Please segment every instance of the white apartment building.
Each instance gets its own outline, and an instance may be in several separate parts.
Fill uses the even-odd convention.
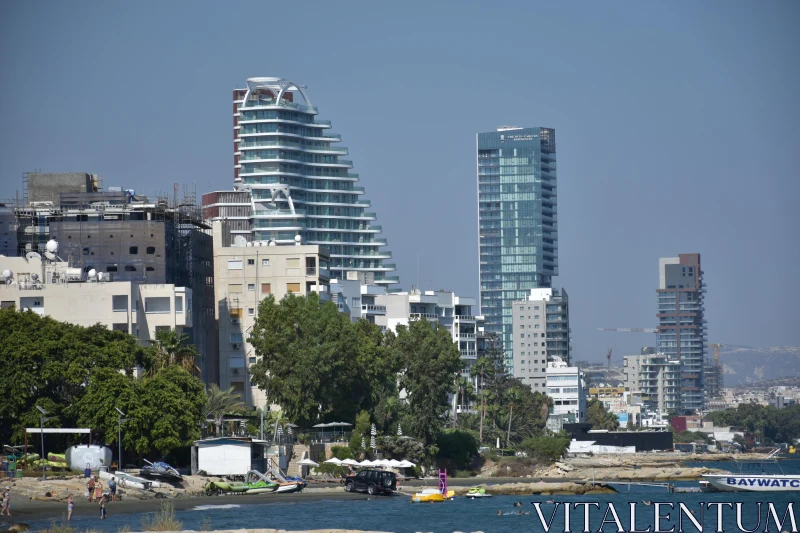
[[[659,413],[663,414],[680,408],[681,363],[677,360],[669,360],[665,354],[657,353],[648,355],[628,356],[624,357],[624,372],[625,386],[633,394],[639,394],[645,404],[652,409],[657,409]]]
[[[483,324],[483,316],[473,314],[477,309],[477,302],[475,298],[460,297],[450,291],[420,291],[414,288],[410,291],[375,295],[374,302],[382,311],[375,316],[375,323],[382,327],[396,331],[397,325],[408,325],[410,321],[424,318],[432,322],[437,322],[449,331],[461,354],[462,364],[462,376],[470,379],[470,369],[477,359],[476,338],[479,324]],[[461,398],[454,398],[454,411],[459,412],[472,409],[471,403],[460,405]],[[476,391],[476,385],[473,381],[473,387]]]
[[[336,303],[339,311],[348,315],[353,322],[363,318],[372,323],[378,323],[377,317],[386,317],[386,305],[377,303],[375,298],[387,295],[386,286],[371,284],[363,284],[360,280],[357,272],[351,272],[353,279],[341,280],[331,279],[330,284],[330,292],[332,301]],[[381,328],[386,330],[385,325]]]
[[[324,301],[330,299],[329,286],[329,254],[325,248],[315,245],[277,245],[267,242],[248,242],[241,236],[232,235],[224,221],[214,220],[212,224],[215,285],[215,315],[219,329],[219,379],[222,390],[232,386],[248,405],[262,407],[266,405],[266,396],[258,388],[250,385],[249,369],[258,359],[247,339],[256,319],[260,301],[271,294],[279,301],[289,294],[306,295],[316,291]]]
[[[81,268],[71,267],[64,261],[56,257],[55,252],[48,252],[53,259],[43,258],[36,252],[29,252],[26,257],[10,257],[0,256],[0,306],[27,310],[60,321],[88,327],[99,323],[111,330],[123,331],[137,337],[141,345],[148,346],[160,330],[174,329],[179,332],[193,326],[191,289],[167,284],[150,284],[127,281],[113,281],[112,274],[90,271],[85,275]],[[58,249],[54,240],[47,244],[53,251]]]
[[[557,357],[569,365],[570,355],[568,295],[564,289],[541,288],[530,290],[530,294],[523,300],[515,301],[512,306],[513,342],[513,375],[536,391],[544,392],[547,363]]]
[[[586,414],[586,394],[584,378],[583,374],[578,367],[569,367],[566,362],[555,356],[552,361],[547,363],[545,375],[546,393],[554,400],[551,415],[559,416],[572,414],[576,416],[578,422],[583,422]]]

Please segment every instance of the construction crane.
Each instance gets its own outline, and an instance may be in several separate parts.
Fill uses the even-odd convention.
[[[610,385],[610,374],[611,362],[612,350],[613,349],[609,348],[606,355],[607,359],[607,367],[608,365],[607,372],[607,377],[606,379],[609,383],[609,387]]]
[[[630,332],[658,333],[658,329],[650,328],[597,328],[598,331],[609,331]]]

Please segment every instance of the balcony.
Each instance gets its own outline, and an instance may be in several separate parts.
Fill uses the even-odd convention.
[[[463,338],[475,338],[475,333],[468,333],[458,332],[458,337]]]
[[[408,317],[412,320],[415,320],[424,318],[430,321],[434,320],[438,321],[439,317],[437,314],[423,313],[410,313]],[[380,280],[375,280],[378,281]]]
[[[456,315],[455,318],[459,320],[472,321],[476,320],[475,319],[475,316],[471,315]]]
[[[375,305],[365,304],[361,306],[363,313],[370,314],[386,314],[386,306],[382,305]]]

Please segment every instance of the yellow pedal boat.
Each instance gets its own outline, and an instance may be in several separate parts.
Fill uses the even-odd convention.
[[[432,488],[427,488],[420,492],[413,495],[411,499],[411,503],[418,502],[442,502],[453,498],[455,494],[453,490],[448,490],[446,496],[441,493],[438,489]]]

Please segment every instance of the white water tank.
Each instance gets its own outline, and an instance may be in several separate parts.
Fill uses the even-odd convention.
[[[68,281],[80,281],[82,277],[82,269],[80,268],[71,267],[66,269],[65,276]]]
[[[96,445],[75,445],[67,449],[66,454],[66,460],[71,470],[78,471],[83,471],[88,465],[92,470],[96,470],[103,466],[110,466],[112,459],[112,450],[108,447]]]

